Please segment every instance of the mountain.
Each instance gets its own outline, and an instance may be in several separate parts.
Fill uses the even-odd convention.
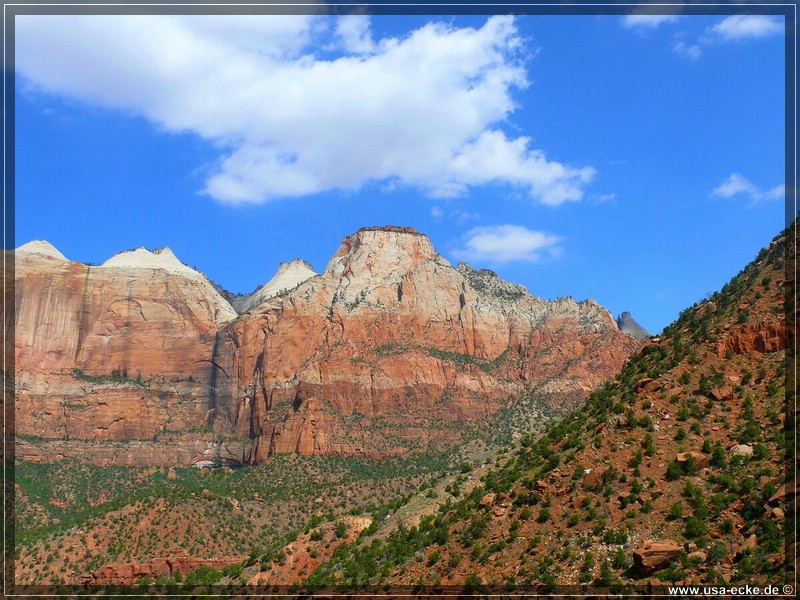
[[[795,566],[796,464],[794,458],[796,312],[795,279],[796,239],[786,231],[717,294],[683,312],[662,334],[644,344],[616,331],[637,348],[614,377],[599,386],[562,419],[552,420],[541,435],[542,413],[521,409],[547,406],[547,394],[519,397],[494,415],[449,421],[452,430],[479,434],[442,453],[409,451],[402,456],[272,454],[264,461],[253,448],[294,436],[299,414],[310,418],[299,423],[318,432],[310,441],[324,447],[319,425],[331,421],[351,432],[351,442],[372,451],[381,449],[367,425],[380,423],[383,436],[397,436],[396,413],[343,413],[336,407],[347,398],[381,407],[380,390],[367,398],[355,383],[352,396],[337,395],[340,379],[324,376],[343,361],[337,354],[350,338],[336,338],[337,330],[377,332],[380,320],[390,322],[394,342],[355,336],[353,364],[390,356],[431,356],[429,349],[415,354],[414,321],[429,320],[397,303],[417,301],[433,316],[455,304],[447,350],[434,349],[442,367],[452,363],[457,377],[502,378],[501,385],[522,385],[506,361],[487,363],[482,354],[458,354],[464,339],[473,339],[476,348],[488,348],[481,322],[523,322],[539,303],[522,288],[500,280],[493,272],[446,265],[413,231],[380,228],[350,235],[325,271],[218,328],[214,386],[207,370],[205,388],[218,390],[207,427],[137,439],[110,441],[16,437],[41,463],[18,459],[14,470],[15,576],[18,594],[49,592],[62,583],[59,593],[99,592],[104,583],[137,584],[140,593],[206,592],[210,594],[296,594],[299,590],[372,593],[503,592],[670,595],[664,584],[745,585],[790,585]],[[208,444],[218,452],[172,464],[232,464],[232,446],[259,463],[242,469],[146,468],[92,465],[100,453],[124,458],[163,451],[161,464],[193,440]],[[590,304],[562,302],[562,309],[544,302],[542,321],[529,336],[561,319],[563,339],[604,323],[616,327],[612,318]],[[288,357],[306,351],[295,380],[271,378],[277,355],[266,342],[276,333],[289,348]],[[136,386],[134,380],[84,374],[84,385],[97,387],[93,394]],[[430,288],[429,295],[412,293],[432,271],[440,282],[464,281],[465,291]],[[259,404],[272,393],[273,404],[265,419],[251,419],[250,408],[230,402],[240,397]],[[423,408],[409,437],[438,430],[422,395]],[[522,432],[503,447],[480,442],[503,427]],[[315,365],[321,394],[314,400],[301,394],[313,376],[302,365]],[[284,387],[298,402],[270,421]],[[469,306],[478,316],[464,335],[456,316]],[[441,401],[454,410],[464,399],[456,384]],[[352,306],[348,282],[366,283],[359,306]],[[241,378],[253,352],[264,376]],[[81,413],[73,397],[57,408],[72,418]],[[41,375],[56,391],[63,382],[54,369]],[[138,388],[145,396],[164,383],[154,377]],[[232,434],[231,424],[253,424],[253,434]],[[301,325],[321,325],[325,335],[313,339]],[[402,372],[390,371],[376,382],[402,382]],[[396,255],[397,274],[381,260],[384,255]],[[65,262],[51,256],[37,259],[55,265]],[[228,378],[243,386],[232,396]]]
[[[559,411],[573,406],[615,373],[640,343],[619,331],[609,312],[590,300],[580,303],[568,298],[547,303],[487,272],[477,272],[464,265],[457,270],[435,251],[428,238],[409,228],[365,228],[346,238],[321,275],[304,280],[287,293],[274,296],[221,328],[214,362],[231,377],[218,380],[215,408],[219,426],[257,440],[256,461],[275,453],[330,454],[383,456],[455,445],[463,435],[454,424],[488,424],[490,419],[522,397],[536,395],[544,406]]]
[[[218,329],[237,315],[230,305],[220,296],[203,275],[180,262],[168,247],[151,252],[143,248],[119,253],[98,267],[69,261],[47,242],[30,242],[15,251],[14,319],[15,403],[16,433],[57,442],[39,447],[18,439],[18,456],[42,461],[62,456],[85,457],[103,464],[184,464],[208,451],[217,452],[214,442],[184,433],[205,427],[208,421],[208,387],[213,378],[210,362]],[[121,440],[146,440],[141,447],[118,445]],[[237,459],[242,461],[243,448],[236,450]]]
[[[508,431],[541,426],[546,414],[570,409],[615,373],[641,343],[620,332],[609,312],[592,301],[576,302],[569,297],[546,303],[522,288],[502,281],[492,272],[450,266],[424,235],[405,227],[365,228],[346,238],[321,275],[300,259],[282,264],[274,278],[242,302],[240,316],[204,275],[180,262],[169,248],[151,252],[143,248],[120,253],[98,267],[69,262],[47,243],[28,244],[17,251],[15,322],[16,406],[19,455],[34,461],[60,456],[86,458],[102,464],[208,465],[254,463],[280,453],[386,456],[446,449],[487,431],[502,418]]]
[[[623,312],[617,319],[617,325],[621,331],[635,338],[644,340],[649,338],[650,334],[640,325],[635,321],[630,312]]]
[[[596,390],[573,413],[549,425],[543,437],[527,436],[512,453],[500,452],[492,465],[449,479],[396,511],[401,524],[387,520],[354,543],[344,545],[332,556],[303,537],[303,553],[323,556],[309,577],[297,577],[292,556],[285,567],[267,566],[275,581],[285,581],[312,589],[441,589],[553,591],[555,585],[591,584],[598,592],[667,593],[663,585],[786,584],[795,571],[796,541],[792,524],[796,508],[796,463],[791,442],[796,390],[793,378],[796,313],[785,316],[784,307],[797,311],[795,291],[796,239],[791,228],[776,238],[752,263],[709,299],[685,310],[673,324],[628,360],[615,379]]]

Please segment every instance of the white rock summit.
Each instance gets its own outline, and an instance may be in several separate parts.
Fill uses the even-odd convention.
[[[243,313],[276,296],[281,292],[291,290],[303,282],[317,275],[309,263],[301,259],[295,259],[288,263],[282,262],[273,278],[259,288],[239,305],[239,312]]]
[[[16,248],[16,254],[36,254],[41,256],[45,256],[65,261],[68,259],[50,243],[44,240],[33,240]]]
[[[162,269],[169,272],[188,274],[198,274],[198,272],[180,261],[169,247],[166,247],[150,251],[143,247],[133,250],[123,251],[113,256],[100,265],[103,268],[132,268],[155,269]]]

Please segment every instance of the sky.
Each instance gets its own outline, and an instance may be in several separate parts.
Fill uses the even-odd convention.
[[[651,333],[658,333],[686,308],[716,290],[737,273],[785,226],[784,17],[757,15],[630,15],[342,16],[17,16],[15,59],[15,244],[45,238],[70,259],[98,264],[125,248],[170,246],[178,257],[233,293],[249,293],[272,277],[280,262],[303,257],[320,273],[345,237],[363,226],[404,225],[425,233],[448,260],[488,269],[544,298],[593,298],[616,315],[627,310]]]

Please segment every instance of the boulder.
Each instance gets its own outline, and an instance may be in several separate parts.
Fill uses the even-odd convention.
[[[672,562],[676,560],[682,553],[682,549],[680,545],[672,541],[663,541],[647,540],[642,547],[634,551],[633,556],[635,569],[642,574],[650,574],[668,566]]]
[[[708,467],[708,458],[704,453],[693,451],[688,451],[690,452],[678,453],[675,459],[677,463],[683,466],[690,462],[693,462],[696,468],[700,469]]]
[[[741,558],[747,550],[753,550],[758,546],[757,539],[757,534],[752,534],[741,544],[738,550],[735,555],[735,559],[737,560]]]
[[[652,392],[658,390],[660,386],[660,382],[651,378],[642,378],[636,385],[636,391],[639,392],[643,391]]]
[[[794,479],[794,480],[784,483],[772,497],[766,502],[771,506],[776,506],[787,502],[790,496],[795,497],[797,490],[799,477]]]
[[[749,445],[745,444],[740,444],[731,448],[730,452],[734,456],[751,456],[753,453],[753,447]]]
[[[597,489],[602,485],[603,479],[607,469],[603,468],[593,468],[587,473],[583,479],[583,484],[584,488],[589,489]]]
[[[723,401],[728,400],[732,398],[734,394],[734,388],[730,386],[724,386],[720,387],[716,387],[711,389],[709,395],[715,400],[719,401]]]

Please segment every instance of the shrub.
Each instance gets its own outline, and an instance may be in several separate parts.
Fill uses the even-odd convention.
[[[671,461],[668,465],[666,475],[666,479],[670,481],[674,481],[681,478],[684,474],[683,470],[680,464],[675,461]]]
[[[567,521],[567,526],[569,527],[573,527],[578,524],[579,520],[579,516],[574,513],[569,516],[569,517]]]
[[[690,517],[686,522],[684,532],[685,537],[692,539],[704,536],[708,533],[708,525],[702,520],[696,517]]]
[[[670,520],[677,520],[683,517],[683,507],[682,503],[678,501],[673,504],[670,508],[667,518]]]
[[[551,517],[550,510],[545,507],[540,510],[539,516],[536,520],[540,523],[544,523],[548,521],[549,521],[550,517]]]

